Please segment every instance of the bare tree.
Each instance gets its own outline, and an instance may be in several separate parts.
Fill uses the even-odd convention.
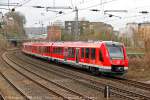
[[[5,27],[4,27],[7,34],[7,37],[13,37],[14,39],[14,37],[18,38],[26,36],[25,35],[25,33],[24,26],[26,22],[25,16],[19,12],[9,12],[5,14],[5,20],[6,22]]]

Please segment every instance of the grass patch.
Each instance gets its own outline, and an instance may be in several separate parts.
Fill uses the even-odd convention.
[[[150,61],[149,56],[150,58],[150,53],[147,53],[143,56],[145,57],[139,58],[141,57],[129,58],[129,69],[127,75],[129,78],[139,80],[150,80]]]

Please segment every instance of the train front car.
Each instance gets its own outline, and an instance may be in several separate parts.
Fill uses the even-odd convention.
[[[128,62],[126,50],[123,44],[118,42],[106,41],[105,41],[104,45],[105,43],[106,53],[106,61],[107,59],[106,63],[103,64],[112,68],[109,68],[109,71],[108,71],[112,76],[123,75],[127,72],[128,68]]]

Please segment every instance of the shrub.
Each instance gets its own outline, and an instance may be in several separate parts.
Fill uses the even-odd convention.
[[[6,49],[7,45],[7,42],[5,38],[1,35],[0,36],[0,49]]]

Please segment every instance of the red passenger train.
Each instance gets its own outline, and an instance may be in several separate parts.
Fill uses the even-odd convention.
[[[23,43],[23,46],[22,51],[27,54],[35,56],[46,59],[48,59],[48,61],[55,61],[61,63],[63,63],[88,69],[89,70],[94,73],[100,73],[112,75],[122,75],[126,73],[128,69],[128,62],[126,50],[123,44],[118,42],[108,41],[100,41],[96,42],[29,42]]]

